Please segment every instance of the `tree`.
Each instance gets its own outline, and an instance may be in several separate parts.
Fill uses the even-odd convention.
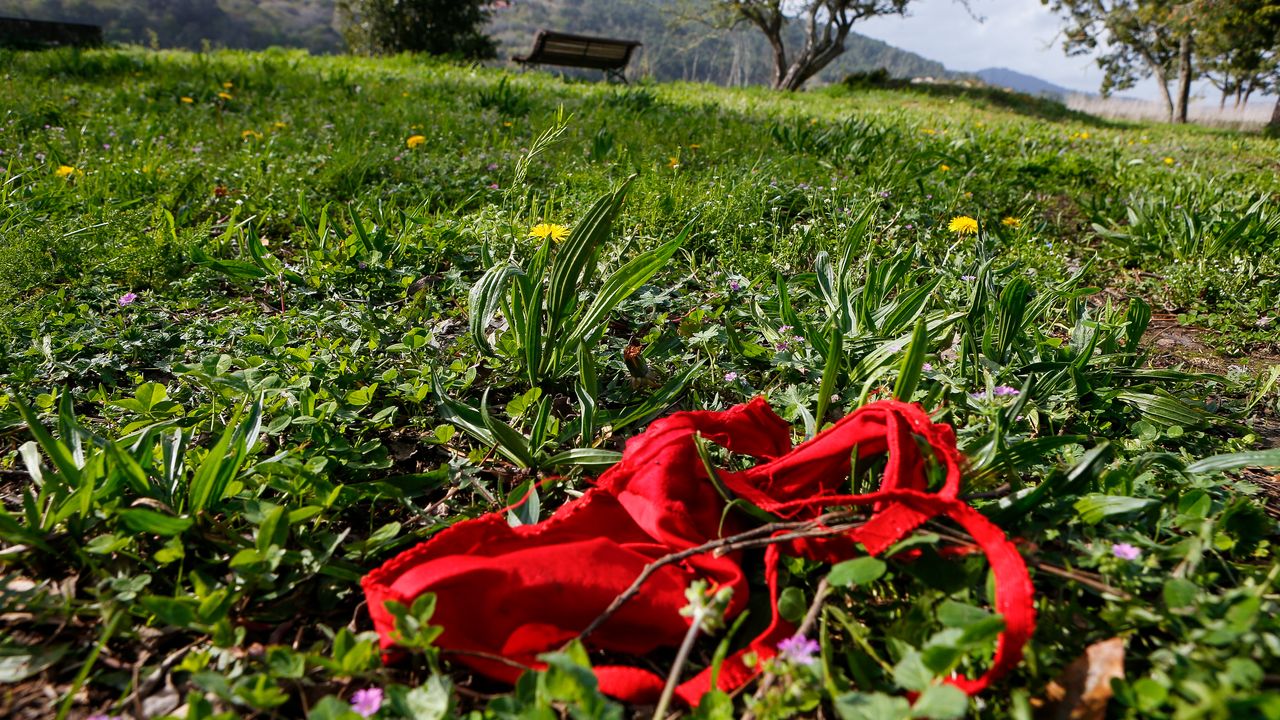
[[[1101,90],[1104,95],[1133,87],[1139,80],[1154,76],[1160,90],[1170,119],[1186,123],[1191,83],[1195,76],[1194,57],[1196,8],[1200,3],[1193,1],[1177,2],[1173,0],[1041,0],[1068,22],[1063,46],[1069,56],[1092,53],[1102,44],[1106,49],[1097,62],[1105,73]],[[1168,85],[1174,76],[1178,79],[1176,107]]]
[[[730,25],[750,24],[763,33],[772,51],[773,70],[772,85],[775,89],[796,90],[845,51],[845,42],[854,24],[860,20],[878,15],[903,14],[910,0],[712,0],[713,9]],[[787,33],[793,23],[799,25],[803,31],[801,48],[797,52],[789,52],[786,41]]]
[[[1270,90],[1280,95],[1280,3],[1273,0],[1206,0],[1202,9],[1201,33],[1202,39],[1201,65],[1205,73],[1222,93],[1220,105],[1224,106],[1228,96],[1234,94],[1237,108],[1246,105],[1253,92]],[[1272,131],[1280,131],[1280,100],[1277,100],[1270,124]]]
[[[488,20],[491,0],[338,0],[335,10],[336,21],[353,52],[379,54],[406,52],[420,52],[471,59],[487,59],[495,56],[495,44],[480,30]]]

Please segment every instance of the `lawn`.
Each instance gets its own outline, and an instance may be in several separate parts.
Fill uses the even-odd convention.
[[[958,493],[1013,540],[1035,583],[1036,630],[1013,671],[969,700],[942,680],[986,671],[1001,628],[987,561],[937,518],[881,554],[835,565],[784,555],[774,609],[755,570],[748,612],[693,645],[685,678],[756,636],[774,611],[804,627],[820,649],[756,661],[773,679],[705,698],[693,717],[1032,717],[1081,683],[1078,659],[1092,657],[1113,717],[1280,717],[1280,566],[1273,556],[1280,505],[1280,360],[1280,140],[1220,130],[1102,121],[1024,96],[942,87],[833,87],[797,94],[685,84],[616,86],[406,58],[312,57],[292,51],[189,53],[117,49],[0,54],[0,534],[0,714],[9,717],[556,717],[648,717],[654,710],[606,699],[584,664],[640,664],[665,678],[676,657],[674,646],[633,659],[570,643],[511,691],[437,644],[428,600],[400,611],[406,656],[383,665],[360,577],[445,528],[517,503],[510,525],[533,525],[582,495],[647,425],[680,410],[723,410],[763,395],[800,443],[869,402],[911,400],[953,429],[965,461]],[[752,464],[707,441],[689,478],[714,479],[701,465],[740,468]],[[885,466],[858,461],[845,490],[874,490]],[[765,512],[739,497],[725,510],[744,522]]]

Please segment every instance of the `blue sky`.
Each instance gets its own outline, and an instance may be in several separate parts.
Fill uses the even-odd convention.
[[[970,0],[972,14],[957,0],[916,0],[909,6],[908,17],[890,16],[869,19],[855,26],[855,31],[940,62],[952,70],[973,71],[991,67],[1004,67],[1038,77],[1068,88],[1091,92],[1098,92],[1102,77],[1092,56],[1066,57],[1061,48],[1061,21],[1038,0]],[[1154,99],[1158,92],[1154,82],[1148,81],[1124,95]]]

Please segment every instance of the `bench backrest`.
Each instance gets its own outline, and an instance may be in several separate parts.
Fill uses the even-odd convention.
[[[527,56],[514,58],[519,62],[556,65],[611,70],[618,70],[626,67],[635,48],[642,44],[636,41],[584,36],[541,30],[536,35],[533,49]]]

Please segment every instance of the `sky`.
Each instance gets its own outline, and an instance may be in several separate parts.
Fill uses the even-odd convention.
[[[1092,56],[1066,57],[1061,46],[1061,21],[1038,0],[970,0],[970,11],[956,0],[916,0],[909,6],[908,17],[884,16],[862,21],[853,29],[857,32],[942,63],[950,70],[975,71],[991,67],[1003,67],[1034,76],[1071,89],[1097,93],[1103,76]],[[1158,98],[1158,90],[1154,81],[1147,81],[1122,95],[1147,99]]]

